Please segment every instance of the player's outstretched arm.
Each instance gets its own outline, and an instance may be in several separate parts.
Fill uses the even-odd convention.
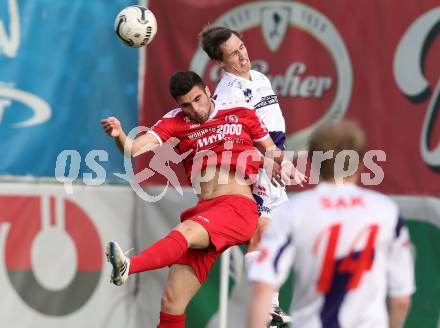
[[[271,301],[272,295],[275,289],[270,285],[264,282],[254,282],[252,285],[250,301],[248,309],[247,320],[247,328],[263,328],[267,327]]]
[[[117,146],[120,151],[124,154],[124,149],[127,149],[126,153],[134,157],[154,149],[160,144],[159,140],[153,135],[149,133],[147,133],[136,138],[134,140],[128,137],[122,128],[120,121],[115,117],[109,117],[100,121],[105,132],[110,136],[114,138]]]
[[[302,186],[304,185],[302,184],[308,180],[303,173],[296,169],[291,160],[286,157],[284,152],[278,148],[276,146],[271,138],[267,138],[260,141],[255,142],[255,146],[265,155],[264,162],[263,166],[266,171],[268,175],[272,177],[273,184],[286,185],[298,184]]]
[[[119,150],[123,153],[124,153],[124,145],[127,139],[127,136],[123,130],[120,121],[115,117],[111,116],[101,120],[101,124],[104,130],[104,132],[108,134],[109,136],[114,138]]]

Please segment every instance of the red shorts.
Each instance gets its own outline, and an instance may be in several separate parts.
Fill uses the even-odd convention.
[[[193,268],[199,280],[202,284],[206,279],[209,272],[219,255],[230,246],[232,246],[245,243],[249,241],[256,229],[258,218],[257,205],[252,199],[239,195],[224,195],[207,200],[201,199],[196,206],[188,209],[181,213],[181,221],[190,220],[194,221],[202,225],[207,231],[210,237],[212,247],[207,249],[199,250],[190,249],[175,263],[188,265]]]

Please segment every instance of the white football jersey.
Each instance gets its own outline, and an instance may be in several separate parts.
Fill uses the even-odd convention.
[[[249,276],[251,280],[265,282],[277,288],[284,282],[293,268],[295,275],[294,293],[292,307],[292,327],[314,328],[327,327],[338,327],[375,328],[388,327],[388,317],[385,300],[387,296],[394,297],[411,295],[415,290],[414,279],[414,264],[408,230],[399,216],[396,204],[388,196],[349,184],[342,186],[321,182],[316,188],[297,194],[276,210],[261,243],[262,254],[250,270]]]
[[[275,143],[280,149],[284,149],[285,135],[285,121],[275,93],[268,78],[263,74],[254,70],[250,70],[251,80],[245,79],[227,72],[225,72],[214,93],[214,99],[223,100],[234,98],[242,99],[250,104],[255,108],[257,116],[262,120]]]

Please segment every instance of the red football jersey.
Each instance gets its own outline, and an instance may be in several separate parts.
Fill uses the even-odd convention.
[[[190,151],[183,161],[184,168],[189,179],[201,173],[199,171],[207,166],[221,166],[235,172],[240,173],[242,177],[248,177],[252,174],[256,174],[262,160],[261,154],[254,148],[253,143],[270,137],[264,125],[256,115],[253,107],[243,101],[217,101],[213,100],[215,107],[208,120],[202,123],[193,121],[179,108],[172,110],[162,117],[152,128],[149,132],[156,136],[161,144],[172,138],[176,138],[180,141],[175,147],[180,154]]]

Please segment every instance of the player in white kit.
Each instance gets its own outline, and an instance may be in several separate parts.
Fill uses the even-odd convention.
[[[329,327],[383,328],[387,327],[396,328],[403,325],[410,303],[410,295],[415,292],[414,277],[414,266],[410,240],[408,231],[399,215],[397,206],[390,198],[380,193],[358,187],[359,169],[351,176],[343,179],[343,184],[336,182],[347,168],[347,159],[344,167],[338,168],[335,160],[336,154],[345,149],[357,151],[361,160],[365,150],[365,136],[355,123],[346,121],[319,128],[310,140],[310,152],[334,150],[333,159],[325,160],[320,169],[312,163],[312,169],[320,173],[320,183],[314,189],[297,194],[277,209],[260,244],[262,254],[253,266],[249,275],[253,284],[248,316],[248,328],[265,327],[264,309],[269,308],[270,292],[282,285],[292,268],[295,273],[295,284],[292,309],[292,327],[312,328]]]
[[[285,121],[275,93],[268,78],[263,74],[252,69],[248,54],[240,33],[224,27],[207,27],[200,34],[199,38],[202,47],[209,57],[213,60],[223,69],[224,73],[214,93],[214,100],[242,99],[253,106],[257,115],[267,128],[276,146],[280,149],[285,150]],[[248,245],[247,252],[245,256],[245,266],[248,271],[259,254],[257,249],[263,232],[272,215],[272,211],[278,206],[287,201],[287,197],[284,186],[274,187],[264,169],[260,169],[258,177],[253,189],[253,194],[258,206],[260,218],[256,232]],[[278,292],[274,292],[271,313],[274,323],[289,323],[292,319],[279,307]]]

